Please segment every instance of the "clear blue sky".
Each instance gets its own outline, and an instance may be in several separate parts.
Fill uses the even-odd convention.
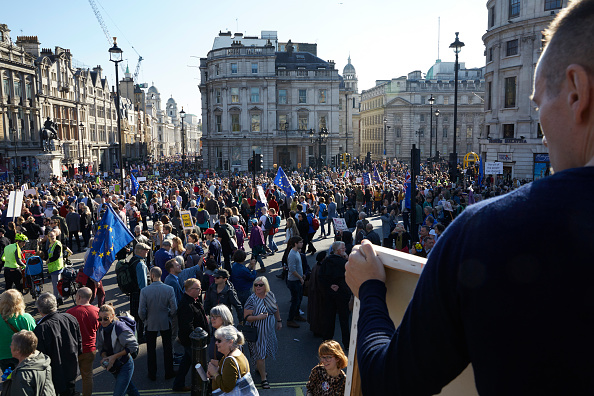
[[[267,0],[251,2],[233,0],[209,2],[184,0],[179,1],[95,0],[111,36],[116,36],[133,73],[138,57],[132,46],[144,57],[138,82],[155,83],[164,102],[171,96],[188,112],[201,116],[198,70],[199,57],[205,57],[212,46],[214,38],[220,30],[259,36],[262,30],[277,30],[279,41],[318,43],[318,56],[325,60],[334,60],[341,74],[350,54],[358,75],[360,91],[372,87],[377,79],[388,79],[404,75],[413,70],[427,71],[438,56],[438,16],[441,20],[440,59],[453,62],[454,56],[449,44],[454,41],[456,30],[466,45],[459,57],[469,67],[481,67],[485,64],[484,49],[481,37],[487,29],[486,0],[452,0],[394,1],[304,0],[300,2],[282,2]],[[87,0],[59,2],[32,0],[25,3],[5,2],[0,13],[0,22],[8,25],[14,42],[19,35],[37,35],[43,48],[61,47],[71,49],[74,59],[89,67],[101,65],[113,87],[115,72],[108,53],[109,44]]]

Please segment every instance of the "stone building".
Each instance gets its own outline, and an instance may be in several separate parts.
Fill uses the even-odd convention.
[[[405,76],[386,81],[376,81],[376,86],[361,93],[361,123],[360,144],[361,157],[371,152],[371,158],[377,160],[384,158],[384,148],[387,159],[410,160],[410,154],[413,143],[421,150],[421,158],[425,160],[436,155],[438,151],[441,158],[447,160],[449,153],[453,152],[454,74],[454,63],[437,61],[423,77],[422,71],[414,71]],[[484,82],[482,69],[466,69],[465,64],[461,61],[459,72],[458,101],[458,118],[456,151],[460,160],[468,152],[479,152],[479,139],[484,123],[483,107]],[[434,100],[433,106],[429,103],[432,96]],[[439,116],[435,116],[435,111],[439,109]]]
[[[343,86],[341,86],[339,107],[340,117],[339,121],[340,125],[340,136],[344,141],[345,153],[349,153],[352,159],[360,156],[359,137],[360,116],[359,111],[361,96],[358,89],[358,80],[355,67],[351,62],[351,58],[349,55],[347,64],[343,69]]]
[[[550,167],[547,148],[542,144],[542,133],[539,122],[539,115],[535,105],[530,98],[533,88],[533,80],[536,64],[542,52],[543,46],[543,32],[548,26],[557,12],[568,5],[568,0],[489,0],[486,4],[488,10],[487,17],[487,32],[482,36],[485,47],[486,62],[485,71],[486,92],[485,101],[485,132],[480,140],[482,160],[503,162],[504,177],[514,177],[519,179],[532,180],[548,174]]]
[[[0,169],[0,173],[4,174],[9,173],[9,179],[21,179],[35,176],[39,165],[36,158],[41,149],[39,109],[39,99],[36,88],[38,81],[35,65],[36,57],[27,51],[29,47],[39,43],[36,36],[19,37],[15,46],[10,37],[10,31],[6,24],[0,24]]]
[[[289,168],[305,167],[321,158],[324,163],[329,164],[331,156],[338,154],[341,143],[339,136],[339,87],[342,81],[332,61],[326,62],[308,52],[295,51],[289,40],[284,51],[278,51],[276,32],[263,32],[262,38],[244,36],[236,33],[232,39],[225,33],[220,33],[206,58],[200,58],[201,81],[200,88],[202,100],[203,144],[202,154],[204,167],[213,170],[246,171],[251,153],[262,154],[265,169],[271,169],[276,164]],[[328,139],[321,144],[316,138],[321,129],[328,130]]]

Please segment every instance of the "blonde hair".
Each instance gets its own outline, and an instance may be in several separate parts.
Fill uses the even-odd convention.
[[[290,217],[289,216],[286,220],[286,229],[290,229],[293,230],[293,234],[294,236],[299,235],[299,230],[297,226],[294,218]]]
[[[174,241],[177,245],[177,246],[174,250],[177,254],[181,254],[184,252],[183,243],[180,237],[174,237],[172,240],[172,249],[173,247],[173,243]]]
[[[103,304],[99,309],[99,313],[108,313],[109,315],[113,315],[114,319],[114,320],[118,320],[117,316],[115,315],[115,311],[114,307],[110,304]]]
[[[270,288],[269,283],[266,277],[262,276],[258,276],[254,281],[253,284],[261,282],[265,285],[264,286],[266,293],[270,292],[271,289]]]
[[[330,355],[335,357],[337,361],[337,366],[340,370],[348,366],[348,359],[341,347],[339,343],[333,340],[327,340],[320,345],[318,349],[318,356],[320,357],[324,355]]]
[[[0,314],[5,321],[12,317],[17,317],[25,313],[25,305],[23,296],[18,290],[14,289],[10,289],[0,294]]]

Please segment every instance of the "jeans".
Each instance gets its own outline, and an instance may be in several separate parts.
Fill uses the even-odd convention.
[[[275,242],[274,241],[274,235],[268,235],[268,246],[273,252],[278,251],[278,248]]]
[[[320,228],[321,235],[325,237],[326,235],[325,226],[327,219],[328,218],[319,218]],[[329,231],[328,232],[329,234]]]
[[[56,271],[50,273],[53,287],[53,293],[57,300],[61,300],[63,299],[61,295],[59,293],[57,286],[59,280],[60,280],[63,269]]]
[[[291,294],[291,303],[289,311],[288,321],[293,321],[299,314],[299,310],[301,303],[302,299],[303,287],[299,280],[292,281],[288,279],[287,284]]]
[[[147,346],[147,355],[148,373],[149,377],[155,378],[157,369],[156,354],[156,341],[159,331],[150,331],[146,330],[145,334]],[[170,376],[173,372],[173,360],[172,341],[171,336],[172,332],[171,327],[168,330],[160,330],[163,347],[163,351],[165,374],[166,376]]]
[[[333,218],[328,218],[327,229],[327,233],[329,237],[331,234],[331,228],[334,227],[333,224]]]
[[[178,369],[178,373],[174,380],[172,388],[175,390],[185,387],[185,378],[188,372],[192,366],[192,351],[190,347],[184,347],[184,354]]]
[[[130,396],[139,396],[140,394],[135,386],[132,381],[132,377],[134,370],[134,365],[133,360],[130,356],[127,362],[123,365],[118,373],[114,375],[116,382],[115,381],[113,396],[122,396],[126,394]]]
[[[331,291],[333,292],[326,292],[323,312],[326,321],[325,334],[322,334],[324,339],[333,339],[334,337],[336,315],[338,314],[341,332],[343,347],[348,349],[350,340],[350,330],[349,319],[350,315],[349,304],[350,296],[340,293]]]

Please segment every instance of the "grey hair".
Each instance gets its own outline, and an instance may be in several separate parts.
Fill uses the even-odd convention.
[[[233,325],[229,325],[227,326],[223,326],[215,331],[215,337],[220,339],[231,340],[234,346],[244,345],[245,340],[242,332],[238,331]]]
[[[332,252],[336,252],[337,250],[343,246],[345,246],[345,243],[342,241],[336,241],[332,243],[331,248]]]
[[[210,309],[210,316],[216,316],[221,317],[221,318],[223,322],[223,326],[226,326],[233,325],[233,316],[230,310],[227,306],[223,304],[220,304]]]
[[[38,310],[41,314],[46,315],[53,313],[57,311],[57,299],[53,294],[48,292],[44,292],[38,297],[35,304]]]

